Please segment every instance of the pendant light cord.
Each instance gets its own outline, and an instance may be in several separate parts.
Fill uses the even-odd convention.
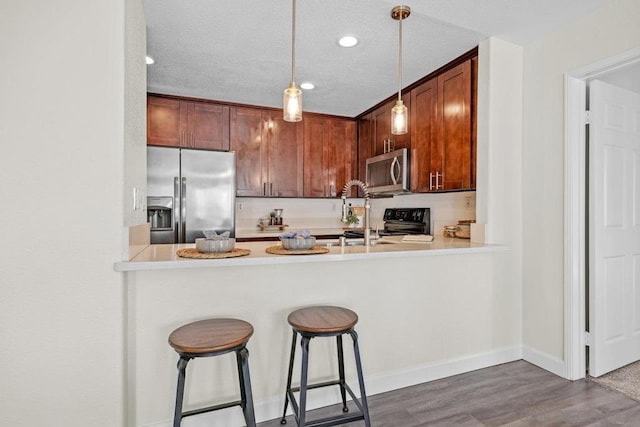
[[[295,77],[295,42],[295,28],[296,6],[296,0],[292,0],[292,63],[291,82],[295,81],[294,77]]]
[[[398,71],[398,100],[401,101],[401,88],[402,74],[401,76],[402,71],[401,67],[402,59],[402,23],[403,19],[401,14],[401,16],[399,20],[399,48]]]

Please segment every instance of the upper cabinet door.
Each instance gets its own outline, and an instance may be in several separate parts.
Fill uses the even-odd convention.
[[[269,149],[268,162],[268,195],[275,197],[303,197],[303,125],[299,122],[293,123],[284,121],[281,114],[276,114],[265,112],[266,117]]]
[[[185,136],[186,132],[186,119],[187,111],[179,100],[152,96],[148,96],[147,101],[147,144],[152,145],[161,146],[180,147]]]
[[[372,136],[372,125],[371,112],[360,119],[357,124],[358,143],[357,154],[357,176],[359,180],[366,183],[366,160],[374,155],[373,141]],[[358,196],[362,198],[363,194],[362,191],[358,187]]]
[[[268,110],[253,108],[232,107],[230,111],[231,135],[230,149],[236,153],[237,196],[278,197],[302,197],[303,191],[303,128],[301,123],[293,123],[285,122],[280,115]]]
[[[434,185],[434,177],[435,171],[431,167],[433,157],[436,164],[442,161],[441,156],[436,156],[432,151],[432,147],[437,146],[437,79],[434,78],[422,84],[411,91],[411,150],[410,154],[411,170],[411,192],[426,192],[435,190]]]
[[[330,191],[328,187],[328,171],[325,167],[325,152],[328,148],[331,136],[331,130],[327,123],[326,119],[307,116],[303,119],[304,135],[304,197],[329,197]]]
[[[304,197],[321,197],[332,198],[341,196],[344,185],[350,180],[356,178],[356,125],[354,121],[340,119],[316,117],[308,117],[303,120],[304,126]],[[356,194],[354,189],[352,195]]]
[[[471,133],[472,129],[471,116],[471,61],[469,60],[438,76],[438,110],[439,120],[438,139],[439,145],[435,154],[442,157],[442,175],[439,181],[443,190],[471,189],[471,170],[472,146]]]
[[[227,151],[229,150],[229,107],[211,103],[179,100],[157,96],[149,95],[147,99],[147,145],[153,145]]]
[[[230,146],[229,137],[229,107],[220,105],[198,102],[187,102],[187,116],[188,144],[190,147],[208,150],[215,150],[228,151]]]
[[[357,178],[356,169],[356,123],[348,120],[333,120],[331,128],[331,143],[325,153],[325,157],[328,161],[328,171],[329,197],[338,197],[342,196],[342,189],[347,182]],[[348,194],[349,197],[357,197],[358,187],[351,187]]]
[[[266,138],[261,109],[232,107],[230,111],[230,150],[236,152],[236,187],[238,196],[265,196],[266,192],[268,151],[267,144],[263,142]]]

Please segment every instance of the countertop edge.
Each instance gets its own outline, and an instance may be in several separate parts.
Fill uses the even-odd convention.
[[[253,257],[240,257],[224,259],[187,259],[148,261],[122,261],[114,263],[114,271],[119,272],[144,271],[174,269],[209,268],[216,268],[236,266],[269,265],[328,262],[338,262],[356,260],[381,259],[433,256],[454,255],[486,253],[507,251],[510,247],[500,244],[485,244],[483,245],[460,248],[434,248],[398,250],[394,251],[349,253],[330,253],[318,255],[303,255],[299,256],[287,255],[281,255]]]

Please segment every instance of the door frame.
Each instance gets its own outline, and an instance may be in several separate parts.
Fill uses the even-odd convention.
[[[586,250],[588,238],[587,231],[586,204],[587,200],[586,187],[586,118],[585,114],[587,81],[613,70],[640,61],[640,48],[636,48],[623,53],[597,62],[565,74],[565,96],[564,195],[564,377],[571,380],[583,379],[586,375],[585,327],[586,323]]]

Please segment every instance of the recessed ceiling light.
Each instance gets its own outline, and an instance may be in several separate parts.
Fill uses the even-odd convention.
[[[315,88],[315,86],[313,83],[309,82],[304,82],[300,84],[301,89],[310,90]]]
[[[338,40],[338,44],[343,47],[353,47],[357,45],[359,41],[355,36],[351,35],[344,35]]]
[[[154,64],[155,61],[150,56],[146,56],[146,64],[149,65]]]

